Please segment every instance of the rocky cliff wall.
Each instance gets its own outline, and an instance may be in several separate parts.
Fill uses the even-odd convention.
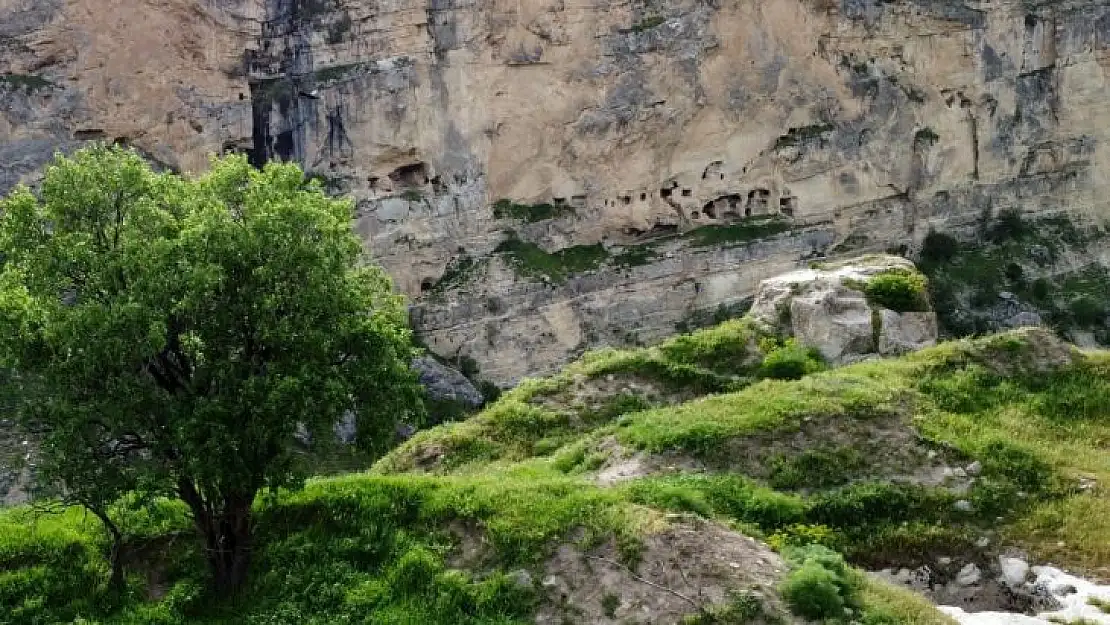
[[[1110,216],[1107,137],[1110,133],[1110,3],[1104,1],[806,0],[161,0],[0,0],[0,189],[33,177],[51,154],[97,138],[127,142],[169,168],[198,170],[211,152],[244,151],[259,165],[270,159],[297,160],[334,192],[351,193],[357,202],[357,229],[414,303],[413,317],[429,347],[445,356],[475,358],[485,378],[504,383],[552,369],[589,345],[653,341],[705,314],[743,304],[760,280],[820,257],[899,248],[913,250],[930,229],[969,234],[987,213],[1067,214],[1081,224]]]

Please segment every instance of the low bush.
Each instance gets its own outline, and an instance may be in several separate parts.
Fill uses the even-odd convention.
[[[875,305],[898,312],[928,311],[927,281],[925,277],[919,273],[905,269],[892,269],[873,276],[865,285],[864,291],[868,301]]]
[[[863,584],[857,573],[850,568],[838,553],[816,544],[800,548],[788,549],[785,554],[795,567],[783,582],[781,589],[784,599],[794,613],[805,618],[827,620],[838,622],[845,620],[846,610],[859,608],[860,592]]]
[[[819,351],[811,347],[806,347],[797,342],[795,338],[788,338],[780,344],[770,349],[759,366],[758,377],[785,380],[795,380],[809,374],[818,372],[826,368],[824,361]]]

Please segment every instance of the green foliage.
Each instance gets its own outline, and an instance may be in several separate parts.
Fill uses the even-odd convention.
[[[433,295],[440,295],[451,289],[461,287],[469,283],[483,263],[468,255],[463,255],[453,259],[449,262],[440,278],[433,284],[430,290]]]
[[[766,350],[766,354],[758,370],[759,377],[783,380],[795,380],[809,374],[818,372],[825,369],[824,361],[819,351],[811,347],[804,347],[793,338],[788,338],[770,349]]]
[[[218,584],[235,585],[242,577],[249,546],[249,507],[259,490],[295,486],[304,478],[292,442],[299,423],[320,439],[348,409],[358,416],[360,444],[368,451],[390,444],[396,419],[419,409],[418,385],[409,365],[411,346],[405,309],[382,269],[363,263],[360,244],[350,227],[351,203],[329,199],[294,166],[273,164],[257,172],[240,155],[213,161],[210,172],[195,180],[155,172],[133,151],[96,145],[55,161],[47,170],[39,197],[21,186],[0,204],[0,245],[6,252],[0,280],[0,352],[16,372],[40,385],[48,401],[25,402],[20,415],[43,434],[40,476],[51,485],[64,485],[67,497],[100,514],[125,491],[179,496],[189,504],[206,539],[241,547],[210,551]]]
[[[849,530],[918,519],[946,518],[955,498],[944,489],[931,489],[921,486],[880,482],[870,482],[851,485],[840,489],[819,494],[810,501],[807,518],[812,522],[839,529]]]
[[[675,324],[675,329],[681,333],[689,333],[697,330],[722,324],[728,321],[741,318],[751,309],[752,299],[745,299],[738,302],[719,304],[717,308],[711,311],[707,310],[695,310],[682,320]]]
[[[749,319],[728,320],[716,326],[693,334],[677,336],[668,340],[659,346],[659,350],[672,362],[697,366],[723,373],[750,374],[758,365],[760,355],[755,343],[759,336],[759,331]]]
[[[928,311],[927,281],[924,276],[914,271],[905,269],[892,269],[873,276],[864,287],[864,292],[869,302],[875,305],[898,312]]]
[[[5,74],[0,76],[0,87],[6,87],[13,90],[19,90],[29,94],[39,90],[54,87],[54,83],[39,76],[27,74]]]
[[[732,394],[709,397],[677,406],[639,413],[622,422],[617,434],[624,443],[649,451],[677,450],[710,460],[728,453],[728,442],[757,434],[777,434],[797,431],[804,419],[821,420],[850,416],[863,419],[889,414],[893,411],[901,391],[857,369],[837,376],[818,374],[794,382],[765,380]]]
[[[811,545],[806,547],[788,549],[785,554],[795,566],[782,585],[781,590],[784,599],[795,614],[810,619],[818,619],[835,622],[846,621],[845,609],[857,609],[860,605],[860,594],[863,584],[858,573],[850,569],[839,554],[819,545]]]
[[[733,592],[727,603],[707,609],[695,615],[690,615],[683,619],[680,625],[743,625],[754,622],[763,617],[767,619],[763,622],[775,623],[779,621],[776,616],[767,614],[764,604],[760,597],[754,594]]]
[[[536,278],[546,278],[557,283],[564,282],[569,276],[595,269],[608,259],[608,253],[601,244],[586,246],[572,246],[553,253],[546,252],[534,243],[522,241],[515,233],[510,231],[509,236],[495,248],[495,252],[502,254],[522,276]]]
[[[493,206],[493,214],[496,219],[511,219],[531,223],[553,219],[569,215],[574,215],[574,210],[569,205],[544,203],[531,205],[518,204],[506,199],[500,199]]]
[[[603,612],[607,618],[612,619],[616,617],[616,611],[620,605],[620,598],[615,595],[607,593],[602,597],[601,604]]]
[[[1104,613],[1110,614],[1110,600],[1100,598],[1098,597],[1092,596],[1088,598],[1087,603],[1097,608]]]
[[[632,25],[630,30],[633,32],[641,32],[657,27],[665,22],[665,18],[661,16],[649,16]]]
[[[816,524],[795,523],[775,531],[767,539],[767,544],[777,550],[782,551],[790,547],[801,547],[814,544],[834,549],[841,545],[842,540],[839,534],[834,530],[824,525]]]
[[[765,218],[757,218],[753,217],[734,224],[722,225],[708,225],[700,227],[685,233],[683,237],[688,238],[692,247],[729,246],[766,238],[791,230],[794,225],[787,219],[777,217]]]
[[[634,481],[625,486],[625,491],[632,502],[669,510],[696,513],[705,516],[719,515],[764,528],[776,528],[802,522],[805,518],[806,506],[801,498],[781,493],[758,485],[743,476],[724,474],[700,475],[685,475],[647,478]]]
[[[584,546],[612,539],[632,553],[638,540],[639,513],[609,493],[574,480],[532,475],[491,475],[469,478],[371,478],[356,476],[312,482],[303,490],[256,503],[258,571],[235,599],[212,600],[196,584],[203,562],[186,541],[166,544],[159,558],[176,566],[155,571],[169,590],[165,598],[147,598],[145,576],[133,575],[128,591],[113,602],[104,592],[107,572],[99,563],[100,529],[75,511],[29,523],[21,511],[0,512],[0,614],[12,625],[73,621],[78,617],[105,625],[283,623],[325,624],[363,621],[371,613],[375,622],[439,625],[516,625],[530,622],[537,598],[535,589],[514,579],[509,573],[536,565],[577,529],[584,533]],[[450,567],[448,554],[466,539],[483,543],[481,576]],[[137,534],[160,534],[162,527],[138,528]],[[187,530],[186,521],[179,516],[173,530]],[[458,533],[461,526],[478,534],[470,537]]]
[[[645,243],[626,247],[618,254],[614,256],[612,261],[615,267],[634,267],[649,264],[659,258],[659,254],[656,250],[654,245],[650,243]]]
[[[318,70],[314,74],[317,81],[324,84],[338,82],[348,78],[368,68],[370,64],[364,63],[354,63],[352,64],[340,65],[328,67]],[[342,37],[345,33],[341,28],[335,32],[337,37]],[[344,23],[340,21],[335,25],[340,26]]]
[[[1105,237],[1105,232],[1093,226],[1081,227],[1063,215],[1029,219],[1014,211],[1006,211],[994,217],[985,217],[980,229],[981,239],[962,243],[945,234],[930,232],[925,239],[918,268],[929,278],[929,290],[942,330],[955,337],[998,331],[995,309],[1003,290],[1013,294],[1018,300],[1035,309],[1046,324],[1063,333],[1078,330],[1089,332],[1102,344],[1110,343],[1110,327],[1106,322],[1106,311],[1110,311],[1110,271],[1097,261],[1079,269],[1061,262],[1066,258],[1093,256],[1088,247]]]
[[[424,200],[424,196],[422,192],[418,189],[407,189],[402,192],[401,197],[405,200],[409,202],[421,202]]]
[[[866,463],[858,450],[849,446],[842,447],[821,447],[790,454],[780,454],[772,457],[769,462],[770,472],[768,479],[770,485],[777,489],[822,488],[839,485],[848,481],[853,472],[862,469]]]
[[[605,424],[613,421],[622,415],[649,409],[653,406],[651,402],[639,395],[631,393],[622,393],[608,399],[597,408],[584,410],[579,414],[579,418],[587,424]]]
[[[496,384],[487,380],[480,380],[477,386],[483,397],[485,404],[491,404],[499,399],[503,392],[503,390]]]

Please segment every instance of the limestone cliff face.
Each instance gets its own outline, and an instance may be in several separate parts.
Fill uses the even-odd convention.
[[[170,168],[200,170],[209,152],[245,151],[258,165],[270,159],[297,160],[334,191],[352,194],[357,202],[357,229],[414,303],[414,319],[429,347],[445,356],[475,358],[484,377],[503,383],[552,369],[589,345],[655,340],[698,313],[738,304],[752,295],[759,280],[822,256],[912,247],[932,228],[956,232],[972,228],[985,211],[1069,212],[1082,220],[1109,215],[1110,3],[1097,1],[823,0],[514,0],[0,0],[0,189],[30,178],[56,149],[70,150],[89,137],[124,140]]]

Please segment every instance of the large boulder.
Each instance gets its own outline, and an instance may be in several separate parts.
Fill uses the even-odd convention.
[[[447,400],[459,402],[473,408],[480,407],[484,401],[483,395],[468,378],[458,371],[442,363],[430,356],[425,355],[414,359],[412,366],[419,374],[421,383],[425,388],[429,397],[435,400]]]
[[[794,337],[804,344],[818,349],[827,361],[834,363],[851,362],[872,355],[896,355],[936,344],[938,331],[935,313],[928,310],[927,299],[922,296],[920,310],[892,310],[867,294],[867,285],[878,276],[896,273],[918,275],[913,263],[899,256],[872,255],[839,263],[795,271],[762,281],[758,287],[751,311],[754,318],[775,329],[777,333]]]

